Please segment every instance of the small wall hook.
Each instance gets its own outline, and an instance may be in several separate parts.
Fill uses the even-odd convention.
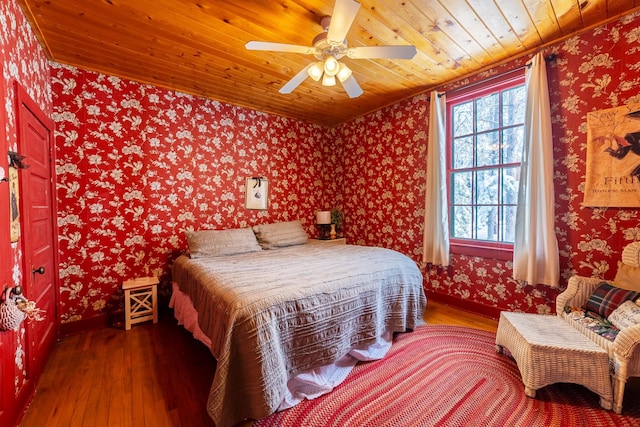
[[[7,151],[10,159],[10,165],[8,166],[14,167],[18,169],[25,169],[30,167],[30,165],[24,164],[22,161],[27,157],[16,152],[11,151]]]

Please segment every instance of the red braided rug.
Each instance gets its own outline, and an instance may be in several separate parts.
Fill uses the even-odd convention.
[[[625,400],[622,415],[600,409],[598,395],[581,386],[572,384],[553,384],[538,391],[535,400],[525,395],[519,372],[513,358],[495,353],[495,334],[463,327],[429,325],[418,328],[415,332],[398,335],[385,359],[378,361],[358,364],[344,382],[330,393],[311,401],[305,401],[294,407],[256,422],[253,427],[291,426],[310,427],[333,426],[337,427],[386,426],[402,427],[421,426],[545,426],[640,426],[640,402],[632,389]]]

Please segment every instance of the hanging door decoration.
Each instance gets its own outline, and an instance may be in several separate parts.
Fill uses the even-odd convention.
[[[9,163],[9,176],[10,212],[10,238],[12,243],[17,242],[20,236],[20,226],[19,203],[19,192],[18,169],[25,169],[30,167],[22,162],[26,157],[15,152],[9,151],[8,153],[10,162]]]
[[[10,215],[10,237],[12,243],[19,241],[20,231],[19,206],[18,176],[18,172],[16,168],[10,165],[9,171]]]

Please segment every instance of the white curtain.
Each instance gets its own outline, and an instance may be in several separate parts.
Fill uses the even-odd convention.
[[[543,284],[553,287],[559,287],[559,264],[557,239],[555,233],[554,187],[553,180],[553,153],[551,120],[546,69],[546,64],[542,54],[538,52],[532,60],[530,69],[526,72],[526,86],[527,96],[525,126],[525,145],[522,161],[516,218],[516,228],[515,232],[513,276],[515,280],[522,280],[532,285]]]
[[[427,159],[425,209],[424,237],[423,246],[423,261],[429,263],[445,266],[449,266],[449,236],[446,167],[446,98],[444,94],[439,95],[435,90],[430,96],[430,108]]]

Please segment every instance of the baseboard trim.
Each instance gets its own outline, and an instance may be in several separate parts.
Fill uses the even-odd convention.
[[[435,301],[443,304],[448,305],[486,317],[496,320],[500,317],[500,312],[505,310],[496,307],[492,307],[448,295],[435,292],[426,292],[428,299],[431,298]]]
[[[83,319],[78,321],[65,323],[61,323],[60,328],[60,332],[59,336],[62,337],[70,336],[85,333],[92,330],[102,329],[108,327],[107,320],[107,315],[100,315],[87,319]]]

